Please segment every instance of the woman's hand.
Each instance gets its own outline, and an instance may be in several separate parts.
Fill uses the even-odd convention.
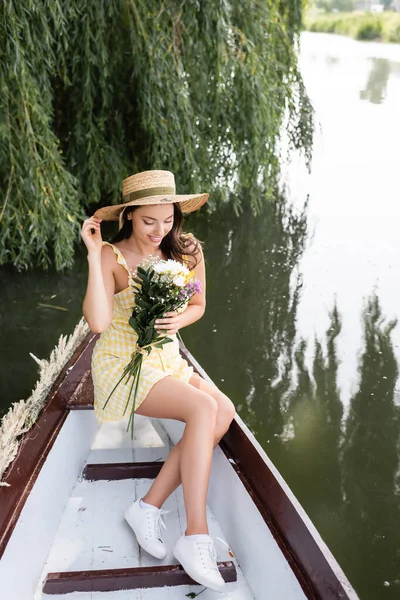
[[[160,318],[155,321],[155,329],[160,333],[164,333],[167,335],[171,335],[177,333],[180,327],[180,315],[175,311],[171,312],[168,312],[164,314],[163,318]]]
[[[90,217],[84,221],[82,227],[81,232],[81,236],[86,246],[89,253],[98,252],[100,255],[102,247],[102,240],[100,227],[101,219],[94,217]]]

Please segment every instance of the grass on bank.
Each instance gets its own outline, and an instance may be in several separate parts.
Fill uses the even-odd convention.
[[[337,34],[347,35],[355,39],[368,41],[372,40],[385,42],[400,43],[400,12],[365,13],[367,12],[356,12],[347,13],[308,13],[305,17],[304,25],[306,30],[314,32],[336,33]]]

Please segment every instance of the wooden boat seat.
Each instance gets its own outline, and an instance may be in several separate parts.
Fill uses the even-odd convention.
[[[77,592],[93,592],[116,591],[126,589],[149,588],[169,586],[194,585],[193,581],[178,564],[169,564],[144,567],[124,568],[116,569],[55,572],[48,573],[43,586],[43,593],[50,594],[61,594]],[[155,478],[163,465],[163,462],[139,462],[135,463],[110,463],[86,464],[82,474],[83,479],[87,481],[114,481],[132,479]],[[221,574],[226,582],[232,582],[237,580],[237,572],[233,561],[219,561],[218,566]]]
[[[80,592],[113,592],[123,590],[158,588],[188,585],[198,585],[188,576],[180,565],[162,565],[153,567],[143,567],[120,569],[95,570],[79,572],[49,573],[43,588],[43,594],[62,594]],[[232,561],[218,563],[218,569],[227,583],[236,581],[236,570]]]
[[[136,420],[133,443],[126,429],[126,422],[107,423],[99,428],[80,476],[65,508],[42,578],[41,594],[56,596],[69,593],[80,593],[84,599],[88,592],[108,592],[123,594],[123,590],[149,589],[153,589],[156,598],[164,598],[164,590],[169,589],[168,598],[184,597],[183,591],[198,590],[199,586],[188,576],[172,555],[173,544],[185,529],[185,515],[182,489],[178,488],[168,499],[163,508],[171,512],[164,517],[167,527],[165,539],[169,552],[163,561],[156,560],[139,547],[131,530],[123,518],[123,511],[133,499],[144,495],[159,472],[173,444],[158,420],[141,417]],[[220,555],[218,566],[225,581],[235,583],[239,578],[240,600],[250,600],[251,596],[237,562],[224,550]],[[70,402],[73,410],[91,407],[92,383],[89,374],[85,374]],[[207,506],[211,535],[222,536],[218,522]],[[75,397],[83,394],[86,400],[75,404]]]

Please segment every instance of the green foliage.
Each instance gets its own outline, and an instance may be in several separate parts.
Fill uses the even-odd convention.
[[[400,14],[395,12],[369,13],[353,12],[355,13],[317,14],[308,15],[305,20],[305,26],[307,30],[318,32],[334,33],[348,35],[356,39],[363,40],[378,40],[386,42],[400,43]]]
[[[312,137],[312,110],[298,69],[296,52],[302,16],[302,3],[297,0],[240,1],[154,0],[88,0],[84,3],[77,0],[4,0],[0,9],[0,264],[12,262],[21,269],[36,264],[46,267],[53,259],[58,270],[72,264],[74,246],[85,210],[91,214],[93,205],[119,202],[122,179],[144,169],[169,169],[175,173],[178,192],[211,191],[210,210],[220,201],[231,201],[234,211],[240,211],[239,189],[249,190],[253,211],[258,211],[264,199],[271,199],[280,164],[278,142],[286,112],[287,131],[292,148],[302,149],[309,163]]]
[[[82,216],[75,180],[72,173],[66,169],[59,142],[53,128],[53,98],[50,76],[56,67],[55,45],[51,31],[57,30],[59,35],[66,35],[65,22],[56,5],[52,3],[44,10],[43,3],[33,0],[24,2],[10,1],[2,3],[0,21],[0,171],[1,189],[0,212],[1,225],[0,236],[0,263],[11,261],[19,267],[25,267],[33,263],[47,265],[49,261],[49,246],[51,246],[58,268],[71,263],[73,241],[76,236],[78,219]]]

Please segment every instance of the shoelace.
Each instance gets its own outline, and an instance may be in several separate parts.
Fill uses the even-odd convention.
[[[208,541],[198,541],[197,543],[199,547],[200,552],[204,553],[203,555],[205,559],[204,566],[207,568],[218,571],[217,560],[217,553],[215,545],[217,541],[221,543],[225,546],[229,554],[232,558],[234,556],[228,544],[222,539],[218,537],[213,537]]]
[[[148,521],[150,532],[151,535],[155,535],[158,539],[162,539],[162,531],[166,529],[166,525],[162,516],[172,511],[160,509],[154,516],[155,518]],[[154,511],[148,511],[153,516]]]

